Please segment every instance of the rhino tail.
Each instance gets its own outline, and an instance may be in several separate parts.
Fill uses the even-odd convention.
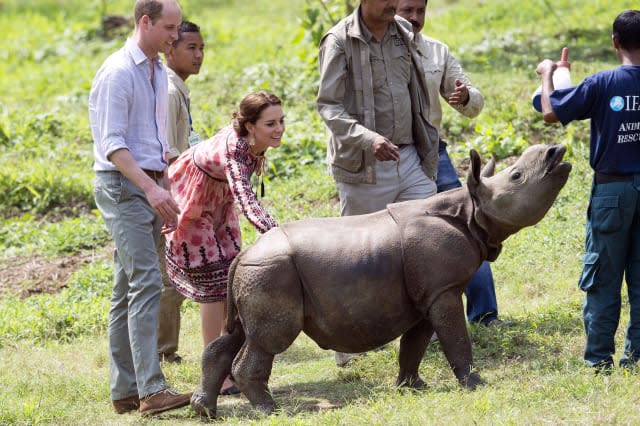
[[[236,326],[237,321],[239,324],[237,308],[233,296],[233,279],[238,262],[239,256],[237,256],[232,262],[230,266],[228,274],[227,291],[227,310],[226,331],[232,334]]]

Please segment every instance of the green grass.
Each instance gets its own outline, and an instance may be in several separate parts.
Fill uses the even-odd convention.
[[[14,296],[10,295],[3,299],[0,305],[0,348],[11,346],[13,342],[23,340],[39,343],[51,341],[68,342],[80,336],[103,333],[106,329],[112,278],[112,265],[104,260],[95,260],[71,276],[67,282],[67,286],[56,294],[48,296],[32,296],[21,300]]]
[[[110,238],[103,221],[98,211],[94,210],[89,214],[72,211],[73,216],[60,216],[59,212],[55,221],[47,216],[43,218],[35,218],[31,215],[27,214],[1,221],[0,236],[0,260],[18,256],[28,256],[36,254],[45,257],[53,257],[74,254],[86,250],[104,246]]]
[[[281,411],[266,417],[254,411],[244,397],[223,397],[219,404],[220,424],[299,425],[304,424],[441,425],[636,424],[640,414],[637,398],[637,376],[616,370],[610,377],[595,376],[583,364],[582,292],[577,287],[584,241],[584,220],[591,179],[588,157],[588,123],[575,123],[565,128],[545,125],[531,107],[530,96],[539,83],[534,68],[542,57],[556,58],[564,45],[570,46],[573,82],[597,70],[617,66],[608,35],[615,13],[635,5],[623,0],[582,2],[569,0],[505,3],[497,0],[430,2],[426,32],[448,43],[486,99],[485,109],[476,119],[466,119],[445,108],[444,132],[456,164],[465,163],[470,147],[499,158],[512,156],[531,143],[565,143],[574,170],[555,204],[540,223],[508,238],[493,268],[501,317],[514,322],[512,327],[499,329],[470,326],[476,368],[488,384],[471,393],[459,388],[437,343],[428,348],[420,370],[429,387],[420,393],[396,390],[398,341],[359,360],[349,369],[336,369],[331,351],[324,351],[302,334],[287,351],[276,357],[270,385]],[[88,253],[91,260],[74,273],[59,293],[21,298],[16,294],[0,296],[0,424],[34,425],[127,424],[202,424],[188,407],[150,420],[134,415],[117,416],[110,407],[108,383],[107,319],[112,273],[109,239],[92,200],[92,149],[86,103],[91,81],[102,60],[124,42],[124,35],[108,40],[101,35],[100,14],[131,15],[131,1],[1,0],[0,20],[5,36],[0,61],[0,258],[5,264],[33,257],[51,259]],[[181,0],[186,17],[201,24],[208,49],[201,74],[190,78],[196,129],[206,136],[227,123],[234,107],[245,93],[263,87],[283,96],[288,127],[283,146],[269,153],[264,204],[280,223],[315,216],[338,215],[337,193],[324,163],[325,131],[313,105],[318,80],[314,62],[315,50],[301,25],[305,7],[319,7],[315,0],[253,2],[210,0]],[[184,303],[180,351],[186,362],[162,367],[171,384],[181,391],[194,390],[200,375],[201,338],[197,305]],[[244,219],[242,229],[245,247],[255,241],[256,233]],[[621,325],[628,320],[628,301],[624,297]],[[621,348],[623,327],[615,338]]]
[[[219,414],[224,417],[223,424],[327,424],[531,424],[550,423],[631,424],[640,411],[632,404],[636,378],[616,371],[611,377],[595,377],[582,363],[581,293],[577,288],[582,242],[582,227],[588,169],[583,158],[569,158],[575,166],[568,183],[545,219],[508,239],[498,260],[493,265],[502,318],[514,321],[514,327],[498,329],[470,326],[475,362],[487,385],[472,393],[460,390],[437,344],[429,347],[420,369],[429,386],[426,391],[414,393],[395,390],[393,386],[397,372],[397,340],[381,351],[373,352],[348,369],[335,368],[331,351],[323,351],[302,335],[289,350],[277,356],[270,384],[282,410],[269,418],[255,413],[243,397],[225,397],[220,400]],[[0,419],[9,423],[38,424],[141,424],[137,415],[117,416],[109,409],[108,367],[105,330],[111,265],[107,261],[80,271],[66,290],[55,296],[38,296],[23,300],[3,299],[0,306],[1,342],[0,380],[11,397],[0,403]],[[308,175],[325,182],[317,186],[301,187],[302,181],[271,181],[264,202],[277,211],[276,216],[293,220],[331,206],[326,214],[335,214],[336,205],[332,186],[322,179],[322,167],[309,168]],[[185,357],[185,364],[163,368],[169,379],[179,390],[193,389],[198,382],[201,345],[197,305],[187,302],[183,308],[183,321],[180,353]],[[199,424],[190,409],[183,409],[142,424]],[[314,209],[301,195],[327,201]]]
[[[243,397],[224,397],[220,399],[219,412],[222,424],[298,425],[303,424],[482,424],[633,424],[640,413],[635,396],[636,377],[617,371],[608,377],[596,377],[582,365],[578,348],[582,340],[576,305],[566,305],[537,313],[514,316],[516,326],[501,330],[471,327],[477,367],[488,384],[473,392],[462,391],[455,383],[437,344],[430,346],[420,371],[430,387],[422,392],[399,391],[393,387],[396,371],[397,343],[390,344],[385,350],[370,353],[346,370],[335,368],[330,352],[321,350],[303,335],[284,353],[277,356],[270,384],[281,411],[267,418],[254,411]],[[0,400],[0,416],[7,424],[201,424],[187,407],[151,420],[142,420],[136,415],[117,416],[109,407],[107,346],[105,338],[99,335],[80,338],[65,344],[53,341],[35,347],[27,342],[20,342],[2,350],[0,361],[0,379],[5,394],[12,397]],[[198,380],[200,343],[197,308],[190,304],[184,307],[181,352],[185,358],[184,364],[164,366],[167,377],[179,389],[191,389]]]

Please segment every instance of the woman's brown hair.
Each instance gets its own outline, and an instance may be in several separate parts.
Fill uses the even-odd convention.
[[[245,96],[242,100],[237,111],[233,113],[232,120],[232,124],[235,131],[239,136],[244,137],[248,135],[248,131],[246,127],[247,123],[255,124],[260,117],[263,111],[270,106],[281,105],[281,100],[275,95],[266,91],[258,91]]]

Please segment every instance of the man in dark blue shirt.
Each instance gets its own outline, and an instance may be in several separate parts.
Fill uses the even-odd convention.
[[[588,77],[576,87],[554,91],[552,77],[556,64],[547,58],[538,65],[537,70],[542,79],[542,111],[545,122],[560,122],[565,125],[574,120],[591,119],[590,164],[595,172],[587,216],[585,253],[579,287],[587,293],[583,310],[586,339],[584,358],[588,365],[596,368],[596,372],[609,371],[613,365],[614,339],[620,316],[622,278],[626,275],[630,312],[623,353],[619,363],[623,367],[632,367],[640,358],[640,10],[627,10],[617,16],[613,23],[612,42],[621,66],[612,70],[600,72]]]

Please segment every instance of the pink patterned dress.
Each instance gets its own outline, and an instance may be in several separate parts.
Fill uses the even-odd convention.
[[[261,168],[264,157],[251,154],[247,139],[236,134],[231,125],[219,131],[215,136],[198,144],[184,152],[169,168],[170,190],[181,211],[176,230],[166,235],[166,258],[167,272],[177,291],[186,297],[202,304],[226,300],[228,268],[241,249],[241,234],[236,206],[261,234],[278,225],[260,203],[251,186],[250,176]]]

